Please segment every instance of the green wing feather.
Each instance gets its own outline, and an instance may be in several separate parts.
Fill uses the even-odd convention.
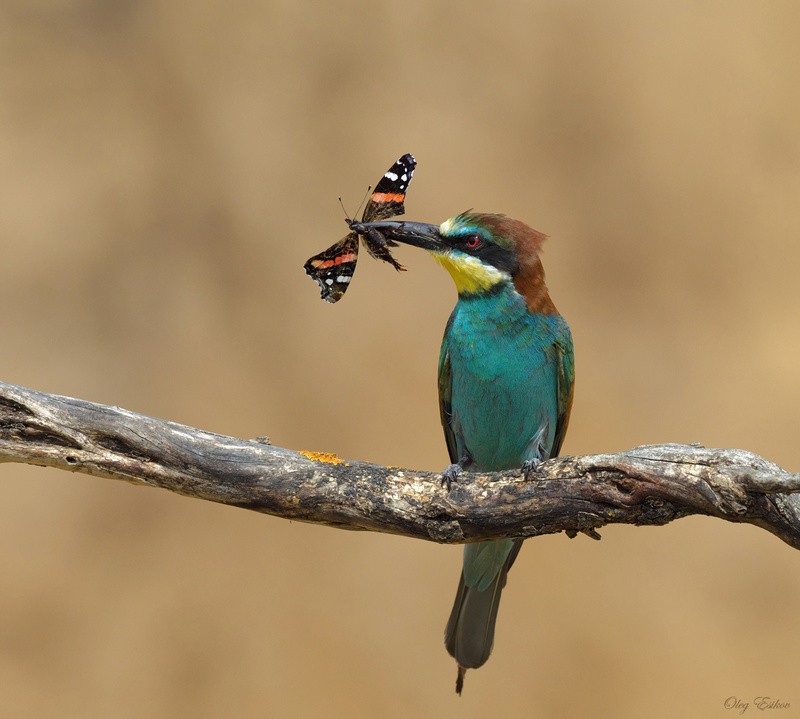
[[[441,349],[438,373],[439,402],[441,421],[451,463],[457,463],[460,459],[454,430],[452,424],[452,373],[450,359],[448,339],[448,331],[452,322],[452,316],[446,327]]]
[[[573,400],[575,375],[573,346],[570,336],[562,340],[557,340],[553,346],[555,350],[557,359],[557,418],[551,457],[558,456],[567,429]]]

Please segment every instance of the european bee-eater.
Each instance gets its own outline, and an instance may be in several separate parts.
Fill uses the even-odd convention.
[[[559,314],[547,291],[540,255],[544,235],[522,223],[502,215],[467,212],[451,218],[439,226],[422,223],[393,221],[352,224],[354,232],[379,231],[386,239],[425,248],[453,276],[459,298],[447,324],[440,353],[438,379],[441,419],[452,464],[444,471],[443,482],[449,487],[462,470],[495,471],[521,467],[526,474],[535,465],[558,454],[564,439],[572,403],[574,376],[573,344],[568,324]],[[518,538],[466,544],[458,589],[445,633],[445,645],[458,664],[456,691],[461,694],[465,670],[483,666],[491,652],[501,591],[523,541]]]

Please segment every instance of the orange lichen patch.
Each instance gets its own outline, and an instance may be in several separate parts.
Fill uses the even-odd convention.
[[[311,460],[335,465],[342,464],[344,461],[335,454],[331,453],[307,451],[301,450],[298,453],[306,457]]]

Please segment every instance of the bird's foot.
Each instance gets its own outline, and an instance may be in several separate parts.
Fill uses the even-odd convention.
[[[534,459],[527,460],[522,464],[521,471],[523,476],[526,481],[529,479],[529,475],[534,472],[537,468],[543,461],[535,457]]]
[[[449,492],[453,482],[457,482],[460,474],[464,471],[472,464],[473,460],[471,456],[467,451],[464,454],[457,463],[451,464],[442,472],[441,481],[441,486],[446,486]]]
[[[448,491],[450,491],[452,483],[457,482],[459,475],[464,471],[460,464],[451,464],[442,472],[441,481],[441,485],[446,486]]]
[[[532,458],[524,461],[521,468],[522,474],[525,480],[529,480],[529,475],[534,472],[543,461],[549,458],[550,453],[548,449],[545,445],[545,439],[548,433],[549,427],[549,423],[545,422],[539,429],[532,439],[529,445],[529,450],[532,450],[533,454]]]

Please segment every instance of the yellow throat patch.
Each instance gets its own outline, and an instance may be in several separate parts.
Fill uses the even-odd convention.
[[[510,274],[482,262],[478,258],[459,251],[453,252],[431,252],[433,258],[451,274],[459,294],[474,294],[488,290],[502,282],[511,280]]]

